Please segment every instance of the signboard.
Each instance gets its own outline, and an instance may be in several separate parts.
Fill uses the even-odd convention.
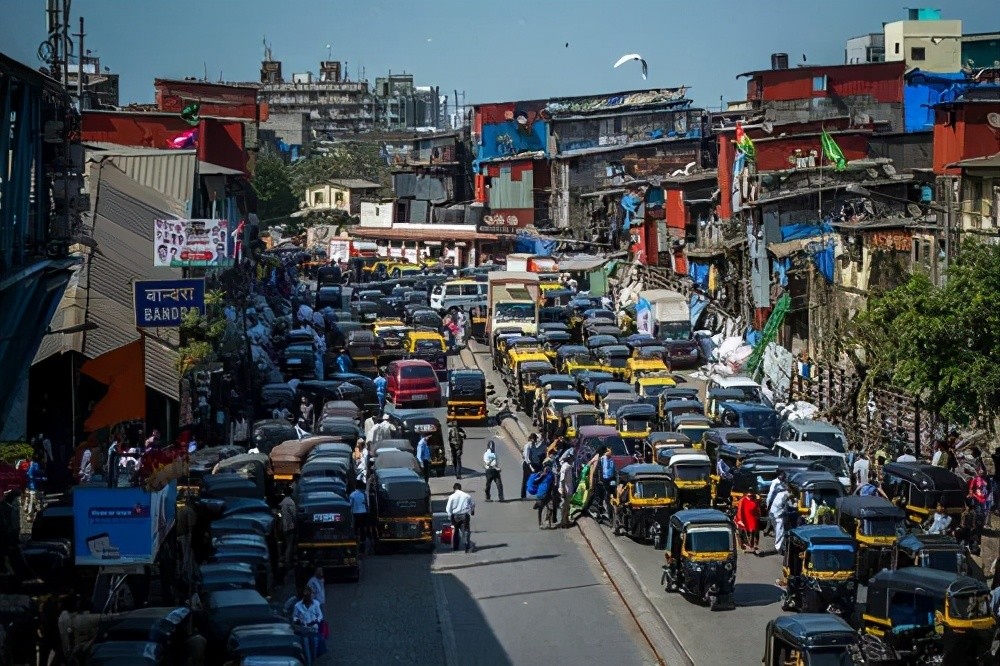
[[[205,283],[203,279],[175,279],[173,280],[139,281],[134,282],[133,298],[136,323],[136,328],[150,328],[179,327],[185,315],[191,311],[205,312]]]
[[[229,256],[229,224],[227,220],[197,219],[193,220],[172,219],[154,221],[154,267],[210,267],[230,265]]]
[[[636,307],[636,322],[637,332],[643,334],[654,335],[654,328],[651,304],[644,298],[639,296]]]
[[[484,215],[482,223],[477,224],[477,232],[498,235],[517,235],[520,226],[518,217],[515,215],[505,215],[501,213]]]
[[[74,553],[77,566],[126,566],[150,564],[154,561],[160,545],[171,529],[176,518],[176,481],[157,492],[149,493],[140,488],[109,488],[102,486],[79,486],[73,491]]]

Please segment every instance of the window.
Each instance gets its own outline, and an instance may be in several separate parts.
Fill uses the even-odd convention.
[[[911,47],[911,55],[910,59],[913,61],[924,61],[926,57],[925,48],[923,47]]]
[[[476,284],[470,284],[466,285],[461,285],[461,296],[472,296],[474,297],[479,295],[479,291]]]
[[[898,42],[896,42],[894,46],[894,52],[895,54],[899,54],[900,52],[900,43]]]
[[[344,200],[344,193],[342,192],[336,192],[335,197],[335,203],[338,204],[343,204]]]
[[[825,91],[827,90],[827,76],[823,75],[819,76],[814,76],[812,80],[812,88],[814,92]]]
[[[313,192],[313,205],[319,205],[324,203],[323,192]]]

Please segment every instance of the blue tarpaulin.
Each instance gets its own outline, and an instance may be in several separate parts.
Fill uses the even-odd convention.
[[[744,338],[746,343],[750,345],[755,347],[762,337],[762,332],[751,328],[747,330]]]
[[[826,240],[825,246],[819,242],[810,244],[809,253],[816,268],[824,277],[828,283],[832,283],[834,278],[834,240]]]
[[[935,118],[934,105],[941,102],[952,101],[962,94],[970,85],[964,72],[945,73],[927,72],[915,70],[906,75],[906,81],[904,89],[904,132],[916,132],[933,130]]]
[[[548,123],[544,121],[535,121],[526,128],[515,121],[511,120],[499,123],[484,124],[476,158],[473,164],[474,170],[478,173],[479,161],[502,157],[508,157],[527,152],[543,152],[547,155]]]
[[[551,256],[557,243],[526,234],[520,234],[516,237],[515,244],[515,251],[518,253],[526,253],[538,256]]]
[[[639,205],[642,203],[642,199],[633,193],[626,193],[621,200],[621,205],[625,212],[622,230],[627,231],[630,227],[633,216],[637,213]]]
[[[791,259],[786,257],[782,259],[772,259],[773,272],[778,273],[779,281],[780,286],[788,288],[788,277],[787,273],[791,266]]]
[[[708,264],[696,262],[689,262],[689,275],[694,283],[701,288],[707,288],[709,268]]]
[[[708,303],[708,299],[698,294],[692,294],[690,298],[689,308],[692,328],[696,328],[699,320],[702,314],[707,307]]]
[[[794,223],[781,226],[782,242],[808,238],[819,235],[833,233],[833,229],[830,224],[823,222],[806,222],[802,223]]]

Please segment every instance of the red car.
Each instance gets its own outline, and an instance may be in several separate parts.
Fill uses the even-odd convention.
[[[627,466],[637,462],[637,460],[629,450],[623,439],[618,433],[615,427],[603,425],[592,425],[579,428],[574,466],[577,474],[588,461],[603,447],[610,447],[616,469],[620,470]]]
[[[387,382],[386,401],[400,408],[442,407],[442,396],[435,369],[430,363],[424,360],[410,359],[394,361],[387,368]]]

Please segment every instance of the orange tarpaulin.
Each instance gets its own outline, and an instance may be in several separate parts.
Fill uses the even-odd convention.
[[[107,394],[97,403],[84,423],[84,431],[91,432],[132,420],[143,420],[145,416],[145,385],[143,373],[142,344],[141,339],[105,354],[82,364],[82,373],[108,386]]]

